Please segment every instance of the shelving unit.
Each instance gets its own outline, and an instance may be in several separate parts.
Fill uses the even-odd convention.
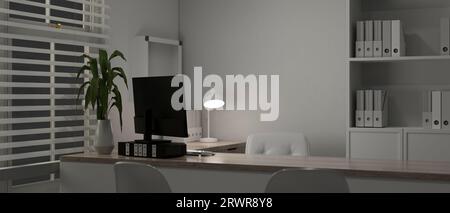
[[[450,56],[440,56],[440,17],[450,17],[450,1],[444,0],[347,0],[348,5],[349,53],[347,60],[348,67],[347,78],[348,82],[347,153],[347,158],[363,158],[417,160],[435,160],[450,161],[450,130],[430,130],[422,128],[422,95],[424,91],[433,90],[450,90]],[[406,56],[402,57],[376,58],[355,58],[355,52],[356,22],[360,20],[402,20],[406,41]],[[375,129],[355,128],[355,92],[361,89],[384,89],[389,91],[389,123],[387,128]],[[430,146],[419,146],[416,140],[421,140],[425,143],[430,143]],[[429,153],[421,156],[416,153]],[[414,158],[407,158],[413,154]]]

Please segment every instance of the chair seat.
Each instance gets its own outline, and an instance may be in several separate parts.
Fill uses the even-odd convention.
[[[297,169],[290,169],[286,170],[283,170],[276,173],[272,176],[266,188],[266,193],[348,193],[349,191],[348,183],[343,175],[337,172],[328,170],[319,170]]]
[[[162,173],[157,169],[151,166],[146,164],[127,162],[119,162],[114,165],[115,176],[116,178],[116,191],[119,193],[170,193],[171,191],[170,187],[166,179]]]

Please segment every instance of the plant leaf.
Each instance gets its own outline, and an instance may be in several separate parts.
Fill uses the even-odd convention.
[[[99,83],[99,79],[97,78],[93,78],[91,81],[91,86],[92,88],[90,96],[91,100],[90,101],[92,104],[92,108],[95,109],[95,106],[98,100]]]
[[[101,110],[102,110],[101,107],[97,106],[97,120],[105,120],[105,119]],[[98,102],[100,102],[99,100]]]
[[[121,51],[115,50],[111,55],[109,59],[109,61],[113,60],[114,58],[119,57],[123,59],[125,61],[127,61],[123,54],[124,53],[119,52]]]
[[[85,100],[85,109],[88,109],[89,107],[89,105],[91,101],[91,93],[92,95],[91,90],[92,90],[91,86],[89,86],[86,93]]]
[[[97,59],[92,59],[89,63],[90,66],[90,70],[93,75],[93,78],[99,78],[98,68],[98,64]]]
[[[94,59],[94,58],[86,54],[83,54],[82,57],[86,58],[90,61]]]
[[[108,65],[108,79],[107,83],[108,89],[108,93],[112,93],[111,92],[114,85],[114,81],[115,75],[112,69],[111,68],[110,63],[108,63],[109,67]]]
[[[79,71],[77,75],[77,78],[80,78],[81,74],[85,73],[84,72],[84,71],[89,70],[90,71],[91,70],[90,66],[86,65],[82,66],[82,67]]]
[[[107,69],[108,65],[107,64],[109,63],[108,59],[108,55],[106,50],[102,49],[100,49],[99,52],[99,61],[98,61],[100,65],[100,69],[102,74],[102,77],[105,79],[107,79]]]
[[[87,81],[89,82],[85,82],[79,89],[77,97],[77,101],[78,101],[81,94],[86,86],[91,84],[91,82]]]
[[[113,92],[115,96],[115,97],[112,98],[116,101],[113,103],[113,107],[114,106],[118,109],[119,113],[120,123],[121,129],[122,131],[123,126],[123,122],[122,113],[123,109],[122,102],[122,97],[120,92],[117,86],[114,86]]]
[[[110,107],[109,110],[110,111],[115,107],[117,107],[116,102],[113,102]],[[116,100],[114,97],[113,100]]]
[[[101,79],[99,83],[98,97],[99,101],[98,106],[99,110],[102,115],[102,117],[107,117],[108,108],[109,102],[108,104],[109,98],[109,92],[107,87],[107,83],[105,79]]]
[[[111,69],[114,71],[115,71],[117,75],[113,77],[119,76],[123,79],[125,84],[128,90],[128,81],[125,73],[123,69],[119,67],[115,67]]]

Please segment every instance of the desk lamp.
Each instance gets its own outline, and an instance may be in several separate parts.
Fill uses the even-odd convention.
[[[217,100],[210,100],[205,102],[204,105],[207,111],[207,119],[208,137],[206,138],[202,138],[201,137],[200,142],[207,143],[213,143],[218,142],[218,139],[216,138],[211,138],[210,135],[210,111],[213,111],[211,110],[222,108],[225,104],[223,100],[219,100],[215,99]]]

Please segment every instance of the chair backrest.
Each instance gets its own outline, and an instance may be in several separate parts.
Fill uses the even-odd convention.
[[[170,187],[166,179],[161,172],[157,169],[149,165],[145,164],[136,163],[128,162],[119,162],[114,165],[115,178],[116,182],[116,192],[121,193],[170,193],[171,191]]]
[[[270,180],[266,187],[266,193],[349,193],[349,189],[348,184],[345,178],[341,173],[333,171],[327,170],[299,169],[287,169],[278,172],[273,175]]]
[[[246,149],[246,154],[274,155],[302,156],[309,156],[309,144],[304,135],[299,133],[265,133],[259,134],[250,135],[247,140]]]

